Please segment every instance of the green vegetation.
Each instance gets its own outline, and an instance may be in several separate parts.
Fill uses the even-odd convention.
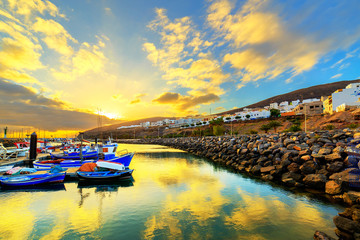
[[[222,125],[223,123],[223,117],[219,117],[221,118],[211,120],[209,123],[212,125]]]
[[[277,127],[279,127],[283,125],[278,121],[272,121],[267,124],[271,127],[269,128],[274,128],[275,134],[276,132]]]
[[[222,126],[218,125],[214,126],[213,127],[213,134],[216,136],[220,136],[224,134],[225,130],[226,129]]]
[[[257,131],[252,129],[248,132],[250,132],[250,134],[257,134],[259,132]]]
[[[348,125],[348,128],[353,129],[354,129],[358,128],[358,124],[356,123],[352,123]]]
[[[329,130],[333,130],[335,128],[334,125],[330,124],[329,124],[325,126],[324,125],[324,129]]]
[[[271,128],[272,127],[267,124],[265,124],[261,126],[260,129],[261,130],[265,131],[266,134]]]
[[[300,131],[302,130],[300,126],[298,125],[292,125],[288,130],[291,132],[295,132]]]
[[[270,117],[280,117],[281,116],[280,111],[281,110],[275,109],[270,109]]]

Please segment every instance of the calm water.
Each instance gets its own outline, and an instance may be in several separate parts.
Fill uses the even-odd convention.
[[[332,217],[343,209],[338,206],[331,205],[303,196],[294,194],[277,187],[236,174],[220,167],[216,167],[202,159],[180,151],[159,146],[149,145],[121,145],[120,149],[125,148],[137,152],[130,166],[135,169],[132,181],[125,181],[112,185],[80,185],[76,182],[70,182],[51,190],[23,191],[0,191],[0,239],[7,239],[203,239],[312,239],[315,230],[321,230],[333,235]]]

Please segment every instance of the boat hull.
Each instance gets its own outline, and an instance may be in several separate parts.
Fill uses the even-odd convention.
[[[42,161],[34,161],[33,166],[34,164],[34,168],[38,169],[47,170],[51,169],[52,166],[60,165],[60,167],[64,168],[68,168],[79,167],[85,163],[94,162],[98,162],[96,161],[98,160],[95,159],[91,160],[86,160],[82,161],[78,160],[65,160],[58,163],[42,163]],[[129,167],[129,166],[134,155],[134,153],[129,153],[121,156],[106,160],[106,161],[110,162],[114,162],[123,164],[125,167]]]
[[[109,181],[114,180],[127,179],[131,177],[132,175],[133,169],[126,169],[128,170],[123,170],[114,172],[110,171],[92,172],[77,172],[77,176],[79,177],[79,180],[94,181]]]
[[[65,178],[66,174],[67,173],[47,173],[45,174],[40,174],[28,175],[12,177],[9,177],[5,179],[3,177],[0,181],[1,186],[4,187],[24,187],[29,186],[46,184],[63,182]]]
[[[71,154],[67,155],[63,154],[51,154],[51,158],[54,159],[64,159],[79,160],[81,159],[79,155],[80,154]],[[83,154],[83,158],[84,160],[89,159],[97,159],[98,157],[98,153],[96,150],[95,152],[91,152],[86,154]]]

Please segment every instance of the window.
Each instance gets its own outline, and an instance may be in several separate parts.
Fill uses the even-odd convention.
[[[300,110],[303,110],[303,107],[300,107]]]
[[[310,109],[313,109],[314,107],[315,106],[310,106]]]

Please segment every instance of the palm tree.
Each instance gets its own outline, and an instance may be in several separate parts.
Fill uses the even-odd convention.
[[[268,123],[268,125],[270,128],[274,128],[275,134],[276,132],[276,128],[280,126],[282,126],[282,124],[280,122],[276,121],[272,121]]]

